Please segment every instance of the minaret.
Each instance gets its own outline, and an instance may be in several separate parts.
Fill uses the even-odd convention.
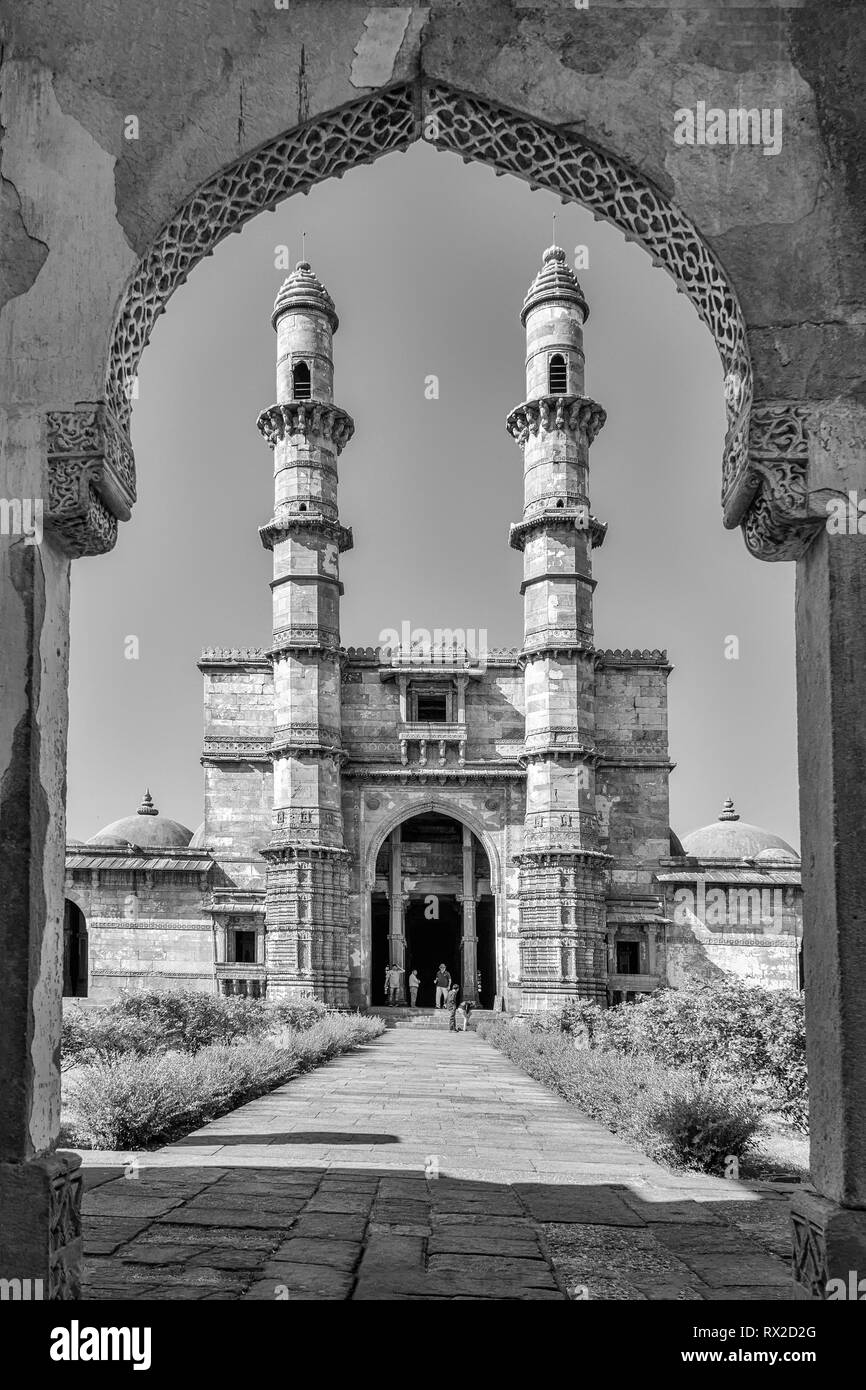
[[[583,327],[588,315],[587,302],[561,248],[553,246],[544,253],[543,264],[527,294],[520,317],[526,331],[526,401],[511,412],[506,425],[524,452],[524,519],[511,527],[511,544],[524,553],[524,639],[526,807],[523,853],[519,856],[522,1011],[529,1012],[559,1007],[569,996],[605,1000],[605,905],[608,856],[599,852],[595,796],[595,653],[593,643],[591,550],[602,541],[605,528],[591,516],[588,492],[588,449],[606,417],[603,409],[584,395]]]
[[[337,500],[337,459],[355,429],[347,413],[333,404],[332,336],[339,325],[334,302],[303,259],[279,289],[271,319],[277,335],[277,403],[259,415],[258,427],[274,451],[275,515],[260,531],[264,546],[272,551],[274,736],[271,751],[273,766],[273,816],[270,842],[263,851],[267,862],[265,959],[268,997],[285,998],[312,991],[333,1005],[348,1004],[348,852],[344,849],[341,803],[341,665],[339,615],[339,554],[352,545],[351,531],[340,525]]]

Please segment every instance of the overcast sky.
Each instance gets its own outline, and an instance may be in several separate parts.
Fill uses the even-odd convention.
[[[143,357],[132,425],[140,497],[112,555],[73,562],[68,835],[83,838],[136,808],[147,783],[161,812],[195,828],[203,818],[202,678],[195,665],[203,645],[269,645],[271,560],[256,533],[273,508],[272,455],[254,426],[257,413],[274,401],[275,339],[268,317],[285,271],[275,269],[275,249],[287,244],[295,264],[305,230],[307,256],[335,299],[341,322],[335,341],[335,400],[355,417],[356,435],[341,455],[340,518],[354,529],[355,549],[342,557],[344,645],[374,645],[384,627],[487,629],[489,645],[520,645],[522,556],[508,547],[508,528],[522,513],[522,455],[505,430],[505,416],[524,396],[524,339],[518,313],[557,218],[557,240],[573,256],[577,244],[589,247],[589,268],[578,273],[592,312],[585,336],[588,393],[605,406],[609,419],[590,452],[590,492],[594,512],[610,525],[604,547],[594,552],[596,642],[599,647],[666,648],[675,668],[669,683],[672,824],[680,836],[716,817],[729,794],[743,817],[798,843],[792,564],[762,564],[749,557],[740,534],[722,529],[719,500],[724,418],[721,366],[710,334],[668,276],[612,228],[545,193],[420,143],[264,213],[200,264],[170,302]],[[425,399],[425,377],[439,376],[439,400]],[[739,638],[739,659],[725,659],[726,639]],[[138,638],[138,659],[126,659],[130,636]]]

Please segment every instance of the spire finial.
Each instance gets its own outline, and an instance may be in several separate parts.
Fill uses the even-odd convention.
[[[302,231],[302,261],[306,261],[305,245],[306,235],[305,231]]]
[[[740,819],[739,814],[735,811],[733,798],[727,797],[724,803],[722,811],[719,817],[719,821],[736,821]]]
[[[140,815],[158,815],[158,811],[153,802],[149,788],[146,787],[145,792],[137,813]]]

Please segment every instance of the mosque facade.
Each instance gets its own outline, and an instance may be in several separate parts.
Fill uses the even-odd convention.
[[[204,680],[204,819],[195,833],[160,814],[148,791],[136,813],[67,848],[64,986],[66,995],[108,1000],[124,988],[190,988],[279,999],[314,994],[341,1008],[382,1004],[387,965],[421,976],[420,1004],[433,1004],[433,976],[442,962],[481,1006],[534,1014],[578,997],[614,1004],[660,987],[733,974],[773,988],[798,988],[802,969],[799,858],[780,838],[743,822],[728,802],[719,820],[680,841],[670,830],[666,652],[601,650],[594,638],[592,557],[607,529],[590,507],[589,452],[606,414],[585,392],[585,296],[560,247],[550,247],[524,301],[525,393],[505,422],[523,465],[524,507],[508,538],[523,557],[523,643],[518,650],[487,650],[471,633],[395,633],[375,648],[345,648],[340,635],[341,558],[354,544],[337,506],[340,457],[354,435],[354,421],[334,400],[335,303],[306,260],[285,280],[273,309],[277,354],[275,402],[257,420],[274,460],[274,507],[259,533],[273,557],[273,636],[268,649],[206,649],[199,664]]]

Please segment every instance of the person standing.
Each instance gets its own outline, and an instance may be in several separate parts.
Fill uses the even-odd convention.
[[[459,990],[456,982],[452,982],[448,990],[446,998],[446,1004],[449,1014],[449,1031],[457,1032],[456,1021],[456,1014],[458,1003]]]
[[[436,989],[436,1007],[446,1007],[447,994],[452,982],[450,974],[443,962],[439,967],[434,982]]]
[[[417,997],[420,984],[420,978],[416,970],[413,968],[408,981],[410,996],[411,1007],[417,1007]]]
[[[401,988],[401,971],[398,966],[393,964],[389,967],[388,976],[389,1003],[392,1007],[400,1002]]]

